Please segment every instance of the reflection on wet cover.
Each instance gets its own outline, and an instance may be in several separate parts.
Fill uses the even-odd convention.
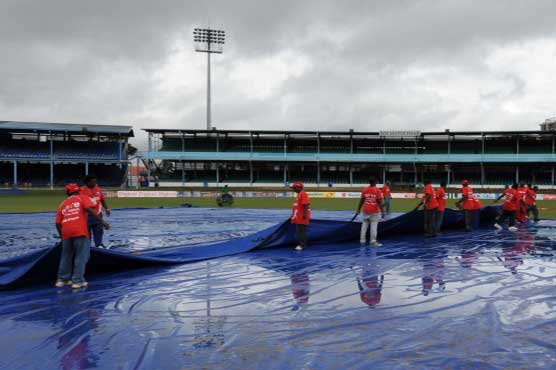
[[[375,307],[380,303],[382,296],[382,289],[384,281],[384,275],[380,273],[377,258],[377,248],[372,247],[368,249],[364,249],[360,261],[360,272],[357,277],[357,284],[361,301],[370,307]]]
[[[434,259],[422,261],[423,265],[422,292],[424,296],[428,296],[431,291],[433,290],[435,283],[438,284],[439,291],[444,291],[446,288],[446,283],[444,280],[444,273],[445,267],[443,258],[434,258]]]
[[[301,273],[297,274],[294,274],[290,276],[292,287],[292,293],[296,303],[292,309],[296,310],[305,305],[309,302],[310,288],[310,284],[309,275],[306,273]]]

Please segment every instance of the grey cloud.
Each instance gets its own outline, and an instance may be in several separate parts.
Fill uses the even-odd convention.
[[[491,52],[509,45],[555,39],[556,29],[553,19],[556,3],[549,1],[386,1],[206,1],[98,1],[92,2],[6,0],[0,3],[0,43],[4,56],[0,61],[0,107],[5,119],[79,122],[84,123],[132,123],[139,127],[204,127],[204,84],[177,83],[170,91],[161,88],[161,78],[171,80],[173,76],[160,76],[161,69],[181,47],[190,48],[189,58],[203,58],[192,53],[192,28],[210,23],[227,31],[225,54],[215,58],[214,109],[215,125],[221,128],[344,129],[405,128],[409,122],[418,129],[475,128],[487,121],[491,128],[532,128],[545,114],[534,107],[524,112],[511,114],[501,108],[503,102],[528,95],[527,75],[509,68],[502,75],[484,62]],[[253,81],[233,79],[229,74],[236,66],[280,57],[285,52],[308,61],[310,65],[299,75],[289,75],[262,99],[245,96],[241,90]],[[186,70],[204,80],[201,60],[186,59],[183,63]],[[463,94],[473,94],[482,104],[483,112],[451,101],[465,100]],[[459,91],[457,80],[462,77],[471,84],[486,85]],[[419,78],[407,75],[413,69],[424,75]],[[256,78],[273,78],[262,71]]]

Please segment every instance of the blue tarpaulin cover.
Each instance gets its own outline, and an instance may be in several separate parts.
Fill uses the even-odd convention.
[[[139,254],[94,248],[87,266],[88,273],[95,272],[136,268],[161,264],[175,264],[193,262],[242,253],[257,249],[284,247],[295,243],[294,234],[294,227],[289,220],[250,235],[212,244],[189,245],[184,247],[169,247],[148,251],[143,251]],[[11,258],[0,260],[0,288],[16,287],[19,283],[29,283],[55,279],[61,250],[60,242],[54,246]],[[308,241],[313,244],[327,244],[348,242],[359,240],[360,223],[345,221],[316,219],[312,221],[308,233]],[[423,223],[423,211],[415,211],[392,218],[379,223],[379,233],[383,236],[395,234],[408,234],[421,232]],[[463,223],[462,212],[447,209],[444,218],[444,228],[451,229],[461,227]],[[476,228],[482,220],[491,224],[498,208],[488,207],[476,212]],[[125,210],[129,213],[133,210]]]
[[[294,369],[424,369],[439,368],[462,369],[555,368],[556,303],[554,298],[556,222],[544,220],[536,224],[520,225],[518,232],[496,231],[489,225],[498,208],[485,208],[481,213],[482,227],[471,233],[463,233],[461,212],[449,210],[446,216],[447,231],[435,239],[422,237],[422,213],[389,216],[380,226],[381,248],[360,247],[358,241],[359,223],[349,223],[351,212],[314,211],[315,219],[310,226],[310,246],[302,252],[293,251],[293,228],[287,223],[275,223],[288,217],[288,210],[191,209],[116,210],[110,219],[113,228],[105,235],[110,250],[94,250],[87,273],[90,287],[77,291],[52,288],[58,260],[52,213],[0,214],[0,281],[5,289],[0,292],[0,369]]]

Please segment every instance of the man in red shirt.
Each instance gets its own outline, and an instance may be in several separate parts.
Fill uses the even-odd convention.
[[[308,196],[304,190],[304,184],[300,182],[296,182],[291,185],[292,190],[297,193],[296,200],[293,205],[291,218],[291,223],[296,225],[296,239],[298,243],[295,249],[298,250],[303,250],[307,244],[307,227],[310,221],[311,214],[310,201]]]
[[[66,285],[70,285],[75,289],[86,287],[87,283],[84,279],[85,267],[89,257],[90,248],[88,226],[87,228],[88,215],[97,218],[104,228],[108,229],[109,225],[99,217],[94,208],[94,205],[88,197],[79,194],[79,187],[75,184],[70,184],[65,187],[65,193],[69,196],[61,204],[58,209],[56,217],[56,228],[62,240],[62,249],[60,262],[58,272],[58,278],[56,282],[56,287],[62,287]]]
[[[425,237],[432,237],[436,236],[436,215],[438,208],[438,202],[436,196],[435,191],[431,184],[430,180],[424,180],[424,186],[423,195],[421,201],[414,210],[416,210],[422,205],[424,205],[424,223]]]
[[[537,222],[539,221],[539,214],[538,209],[536,205],[536,202],[538,187],[531,184],[529,184],[527,188],[527,192],[526,196],[525,201],[527,208],[527,215],[529,218],[530,212],[531,214],[532,212],[534,221]]]
[[[383,199],[384,197],[382,192],[376,185],[376,178],[371,178],[369,182],[369,186],[363,189],[358,207],[354,216],[352,219],[353,220],[357,217],[363,207],[362,223],[360,233],[360,242],[362,245],[366,244],[367,233],[370,225],[370,244],[374,246],[378,246],[382,245],[377,240],[377,234],[379,218],[379,208],[383,218],[384,216],[384,204]]]
[[[443,221],[446,204],[446,195],[445,190],[446,186],[446,182],[442,181],[439,186],[436,190],[435,195],[438,205],[436,216],[436,234],[440,234],[442,230]]]
[[[383,194],[386,214],[390,215],[390,211],[391,195],[391,189],[390,185],[391,185],[389,181],[386,181],[386,182],[381,189]]]
[[[522,200],[523,198],[523,202],[521,202],[518,209],[517,210],[516,220],[524,224],[527,220],[527,206],[525,202],[527,195],[528,190],[524,183],[520,182],[517,190],[520,194]]]
[[[91,175],[85,176],[85,185],[81,187],[81,195],[89,197],[94,206],[95,210],[102,220],[102,210],[104,209],[107,216],[110,216],[110,209],[107,204],[103,193],[100,187],[98,186],[96,177]],[[104,232],[102,223],[97,220],[97,218],[91,217],[88,220],[88,224],[89,232],[94,241],[95,247],[104,247],[103,242],[103,236]]]
[[[502,208],[503,210],[502,214],[496,218],[494,226],[498,229],[502,229],[500,223],[508,219],[510,231],[515,231],[518,229],[514,226],[515,224],[515,219],[517,211],[523,201],[520,194],[517,190],[519,185],[515,184],[510,188],[505,189],[502,193],[493,203],[493,204],[497,203],[500,199],[504,198],[505,200]]]
[[[474,197],[473,191],[469,184],[468,180],[462,180],[462,187],[461,191],[462,197],[456,202],[456,206],[463,209],[465,222],[465,229],[467,232],[471,232],[473,228],[474,211],[476,208],[475,195]]]

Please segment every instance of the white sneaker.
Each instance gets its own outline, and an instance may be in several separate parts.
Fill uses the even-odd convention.
[[[516,231],[519,229],[517,227],[513,226],[512,226],[507,229],[510,231]]]
[[[86,281],[84,281],[80,283],[74,283],[71,285],[72,289],[77,289],[86,288],[88,286],[88,282]]]
[[[497,223],[495,223],[494,226],[496,229],[501,230],[502,228],[502,226]]]
[[[299,251],[303,250],[303,246],[299,245],[298,244],[295,248],[295,250]]]
[[[67,281],[63,280],[57,280],[55,284],[55,287],[63,287],[68,285],[72,285],[72,281],[71,280]]]
[[[377,246],[375,247],[382,246],[382,244],[376,241],[373,241],[369,244],[372,246]]]

